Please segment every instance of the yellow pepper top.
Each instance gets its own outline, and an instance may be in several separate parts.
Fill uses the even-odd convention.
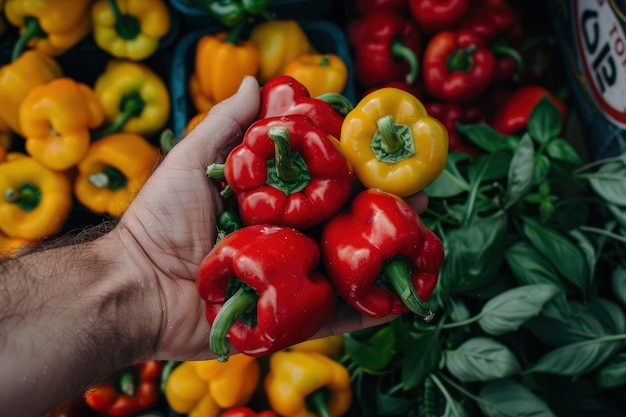
[[[104,121],[104,111],[97,97],[91,87],[67,77],[62,77],[41,85],[34,87],[23,100],[20,106],[20,123],[23,129],[23,134],[26,140],[25,147],[28,154],[50,169],[57,170],[66,170],[77,164],[85,155],[90,143],[90,130],[100,126]]]
[[[311,97],[317,97],[327,93],[334,93],[339,94],[343,92],[348,78],[348,69],[343,59],[339,56],[335,54],[327,54],[307,53],[300,56],[289,62],[283,71],[284,75],[288,75],[296,79],[306,87]]]
[[[442,123],[427,114],[425,107],[415,96],[401,89],[386,87],[374,91],[365,96],[345,117],[340,136],[340,142],[345,156],[351,163],[358,179],[366,188],[377,188],[404,197],[417,192],[437,178],[445,167],[448,151],[448,133]]]
[[[91,22],[88,15],[92,0],[73,0],[69,6],[67,0],[28,1],[22,0],[6,0],[4,7],[4,13],[9,23],[19,28],[21,37],[16,44],[13,51],[13,61],[19,57],[27,45],[52,56],[60,55],[76,44],[91,31]]]
[[[0,117],[9,127],[12,131],[22,135],[22,131],[19,120],[19,111],[20,103],[32,88],[38,85],[46,83],[54,79],[62,76],[62,70],[56,60],[40,51],[36,50],[28,50],[21,54],[17,60],[5,65],[0,68]]]
[[[316,417],[320,415],[326,415],[308,408],[321,407],[326,408],[329,416],[336,417],[344,415],[349,408],[352,400],[352,393],[350,385],[350,376],[346,368],[333,359],[320,353],[296,351],[279,351],[270,356],[270,369],[264,382],[265,390],[271,408],[283,417]]]
[[[31,157],[25,154],[12,152],[7,155],[7,160],[0,164],[0,231],[7,236],[31,240],[37,240],[55,235],[61,231],[69,215],[72,205],[71,181],[65,172],[52,171]]]
[[[145,136],[150,136],[160,132],[168,122],[170,114],[170,98],[167,86],[163,80],[148,66],[133,61],[113,59],[109,61],[104,71],[95,81],[94,90],[104,108],[107,121],[113,125],[108,130],[108,134],[118,130]]]
[[[208,390],[208,383],[198,375],[194,366],[189,362],[182,362],[170,374],[166,382],[164,395],[170,408],[175,412],[180,414],[184,414],[190,417],[216,417],[220,414],[222,410],[217,404],[215,400]]]
[[[344,338],[343,334],[339,334],[315,339],[310,339],[292,346],[287,350],[293,350],[305,352],[315,352],[323,354],[330,357],[336,357],[341,353],[344,347]]]
[[[164,0],[96,0],[91,9],[91,16],[93,24],[93,33],[96,44],[101,48],[117,58],[131,59],[136,61],[145,59],[153,54],[158,49],[161,39],[167,35],[171,26],[171,15]]]

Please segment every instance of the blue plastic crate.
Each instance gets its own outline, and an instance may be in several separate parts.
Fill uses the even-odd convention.
[[[318,19],[324,17],[332,11],[334,4],[332,0],[272,0],[268,9],[277,19]],[[219,21],[212,16],[208,11],[197,6],[186,0],[170,0],[171,5],[181,14],[182,22],[190,29],[205,29],[209,27],[221,26]]]
[[[206,34],[215,33],[221,29],[215,27],[212,29],[196,30],[187,34],[179,41],[173,54],[170,75],[170,89],[172,109],[172,115],[171,126],[176,137],[180,136],[184,130],[189,120],[196,112],[190,99],[187,86],[189,78],[194,69],[194,63],[195,47],[199,39]],[[356,88],[354,80],[354,71],[348,43],[343,32],[333,22],[322,20],[300,21],[299,22],[313,46],[321,53],[332,53],[342,57],[348,69],[348,76],[346,85],[342,94],[354,104],[357,97]]]

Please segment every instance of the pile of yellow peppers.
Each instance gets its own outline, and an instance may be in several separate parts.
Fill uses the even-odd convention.
[[[349,372],[342,364],[339,358],[343,350],[343,335],[338,335],[304,342],[262,358],[257,358],[240,354],[232,355],[227,363],[214,360],[181,362],[166,378],[164,393],[167,404],[174,412],[192,417],[217,417],[236,407],[245,406],[256,411],[269,410],[282,417],[306,417],[325,416],[340,417],[347,413],[352,402],[352,395]]]
[[[153,55],[171,29],[171,14],[166,0],[74,0],[68,8],[67,0],[44,0],[40,1],[0,0],[2,30],[6,36],[16,33],[10,60],[0,67],[0,258],[13,255],[23,247],[53,236],[62,231],[77,201],[95,215],[120,217],[151,172],[160,155],[159,149],[154,143],[165,128],[170,116],[169,90],[160,75],[141,61]],[[58,58],[79,48],[79,43],[89,37],[108,59],[106,66],[88,83],[66,75]]]

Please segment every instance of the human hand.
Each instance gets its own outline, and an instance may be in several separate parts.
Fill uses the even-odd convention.
[[[146,359],[190,360],[214,357],[208,345],[210,327],[205,317],[204,304],[198,294],[195,279],[199,264],[212,248],[216,239],[216,215],[223,210],[223,199],[216,185],[207,178],[205,171],[209,164],[223,162],[232,148],[240,142],[246,129],[254,120],[258,112],[260,100],[258,82],[252,77],[247,77],[238,93],[214,107],[209,114],[189,135],[174,146],[143,187],[120,221],[116,232],[129,252],[129,258],[142,273],[140,285],[147,296],[144,305],[132,314],[141,314],[145,331],[157,339],[147,338],[137,360]],[[335,320],[319,332],[318,337],[350,331],[382,323],[392,318],[377,319],[367,318],[344,304],[340,309]],[[428,201],[425,193],[418,193],[406,199],[418,213],[426,208]]]

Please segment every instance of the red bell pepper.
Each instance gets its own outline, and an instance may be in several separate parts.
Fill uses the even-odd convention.
[[[391,9],[405,15],[409,8],[407,0],[355,0],[353,6],[356,13],[360,15],[366,14],[375,9]]]
[[[228,361],[229,351],[226,341],[226,335],[236,350],[251,356],[262,356],[285,348],[310,338],[336,314],[337,299],[333,286],[325,276],[316,270],[320,259],[319,246],[314,239],[292,228],[264,224],[260,225],[246,226],[227,235],[219,241],[201,262],[197,277],[197,285],[201,298],[206,301],[206,317],[211,325],[210,346],[220,361]]]
[[[334,101],[330,102],[315,97],[311,97],[306,87],[291,76],[281,75],[274,78],[265,83],[261,89],[261,100],[260,109],[257,119],[289,115],[305,115],[319,127],[338,139],[340,135],[341,128],[344,118],[340,112],[336,111],[334,104],[344,108],[341,112],[348,112],[352,106],[346,98],[340,95],[332,95]]]
[[[237,200],[241,219],[244,225],[267,223],[292,227],[301,230],[315,226],[336,213],[349,198],[354,175],[347,160],[342,154],[337,140],[313,124],[309,117],[297,115],[259,119],[248,128],[241,143],[230,152],[223,166],[223,175]],[[206,170],[211,178],[219,178],[219,169],[215,175],[215,165]]]
[[[477,98],[487,89],[491,82],[495,69],[495,59],[493,54],[476,34],[470,31],[446,31],[440,32],[431,38],[424,53],[423,63],[424,81],[426,89],[433,97],[443,101],[461,103],[467,102]]]
[[[146,410],[155,405],[159,398],[162,363],[157,360],[150,360],[139,363],[123,370],[115,376],[104,383],[88,389],[84,394],[85,401],[90,408],[111,417],[127,417]]]
[[[422,37],[415,22],[390,9],[376,9],[353,20],[348,27],[348,41],[354,47],[355,69],[356,80],[365,88],[396,80],[405,80],[410,84],[417,78],[419,65],[418,58],[423,50]]]
[[[257,413],[253,410],[247,407],[239,406],[225,411],[218,416],[221,417],[278,417],[276,413],[268,410]]]
[[[481,121],[482,117],[482,113],[480,109],[475,107],[465,107],[452,103],[430,102],[424,104],[428,114],[443,123],[447,130],[449,139],[448,152],[461,152],[466,153],[472,156],[476,156],[479,152],[477,148],[464,142],[457,130],[455,124],[460,123],[466,124],[469,123],[477,123]]]
[[[494,129],[503,135],[513,135],[526,130],[529,118],[534,108],[544,96],[548,96],[550,100],[558,109],[564,126],[567,115],[567,108],[566,104],[553,95],[550,91],[543,87],[538,85],[529,85],[520,88],[512,92],[502,107],[500,107],[493,117],[491,124]]]
[[[443,247],[437,236],[424,225],[415,211],[403,200],[395,195],[374,189],[368,189],[357,194],[352,203],[349,212],[338,214],[325,223],[321,236],[322,257],[326,272],[341,296],[356,309],[369,316],[378,317],[411,311],[429,320],[433,315],[426,302],[436,287],[439,271],[444,259]]]
[[[411,15],[423,32],[431,35],[444,30],[453,30],[455,25],[464,17],[469,8],[469,0],[409,0],[409,4]]]
[[[524,28],[522,22],[509,6],[506,2],[492,2],[485,0],[481,0],[471,7],[460,23],[458,29],[463,30],[470,30],[477,34],[485,43],[489,43],[498,37],[503,37],[511,45],[517,46],[523,41],[524,33]]]

